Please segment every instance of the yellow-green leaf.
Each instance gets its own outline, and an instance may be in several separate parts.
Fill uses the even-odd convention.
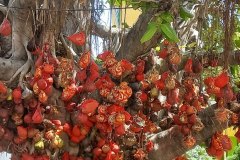
[[[147,30],[143,36],[140,41],[142,42],[140,43],[143,43],[151,39],[157,31],[157,27],[156,23],[152,22],[150,22],[147,27]]]

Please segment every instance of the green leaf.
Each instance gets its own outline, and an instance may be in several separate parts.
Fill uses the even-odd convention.
[[[157,30],[157,26],[156,23],[152,22],[150,22],[147,27],[147,30],[144,34],[140,41],[142,42],[140,43],[143,43],[149,40],[153,37]]]
[[[240,48],[240,39],[236,40],[235,41],[236,47],[239,48]]]
[[[175,31],[171,26],[169,23],[163,23],[165,24],[160,24],[160,28],[163,34],[165,35],[167,39],[173,42],[178,42],[179,40],[177,35]]]
[[[169,23],[173,21],[173,17],[171,13],[166,11],[167,12],[164,12],[160,14],[160,18],[166,22]]]
[[[191,13],[185,8],[181,6],[180,9],[179,13],[180,11],[180,17],[184,19],[185,20],[187,20],[189,18],[193,18],[193,14]]]

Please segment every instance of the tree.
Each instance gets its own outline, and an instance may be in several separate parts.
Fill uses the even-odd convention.
[[[201,143],[206,142],[208,154],[220,158],[225,150],[232,148],[229,138],[220,132],[230,126],[238,126],[239,102],[239,72],[240,54],[233,49],[239,47],[239,33],[235,26],[238,22],[234,15],[238,5],[235,1],[226,0],[220,2],[207,0],[203,2],[183,1],[139,0],[141,1],[128,0],[123,2],[135,8],[140,8],[143,12],[133,27],[120,38],[120,48],[116,47],[110,51],[106,51],[98,56],[98,61],[91,58],[91,51],[92,34],[105,38],[119,35],[119,30],[111,33],[103,26],[98,23],[94,16],[94,9],[96,1],[50,0],[12,0],[3,2],[0,7],[2,24],[0,28],[2,46],[0,61],[0,115],[1,119],[0,132],[0,150],[12,153],[12,159],[144,159],[153,159],[170,160],[182,155],[188,150]],[[111,0],[111,5],[122,6],[123,1]],[[209,100],[215,101],[217,104],[210,105]],[[192,7],[194,15],[187,10]],[[161,46],[160,50],[155,50],[156,46]],[[240,130],[236,134],[238,139]],[[155,61],[158,56],[159,62]]]

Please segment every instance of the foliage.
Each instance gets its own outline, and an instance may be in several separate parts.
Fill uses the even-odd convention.
[[[227,156],[227,160],[239,160],[240,158],[240,145],[239,145],[235,147],[233,155],[232,155],[228,157]]]
[[[212,160],[215,158],[210,157],[207,153],[205,149],[205,147],[202,147],[198,145],[196,147],[187,152],[186,151],[186,155],[188,159],[189,160]]]

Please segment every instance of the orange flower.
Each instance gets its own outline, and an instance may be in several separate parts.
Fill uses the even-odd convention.
[[[86,69],[90,63],[91,59],[91,53],[89,52],[85,52],[87,53],[83,53],[80,58],[78,62],[79,67],[82,69]]]
[[[72,84],[70,85],[65,88],[64,89],[62,93],[62,97],[61,97],[63,101],[69,101],[75,94],[77,90],[76,86],[74,85],[76,84]]]
[[[67,37],[68,39],[69,40],[73,42],[75,44],[79,46],[81,46],[85,44],[86,38],[85,33],[84,32],[81,32],[73,34],[71,36]]]
[[[0,26],[0,34],[4,36],[7,36],[11,34],[12,28],[11,30],[11,25],[7,18],[4,18],[4,19],[1,25]]]
[[[40,106],[38,106],[32,117],[32,123],[33,123],[37,124],[42,123],[43,119],[43,115],[42,115]]]
[[[215,79],[214,85],[217,87],[222,88],[228,84],[229,80],[229,78],[226,72],[221,73],[219,76],[218,75]]]
[[[92,115],[96,110],[99,105],[99,104],[96,100],[92,99],[88,99],[82,102],[80,107],[82,111],[82,113],[89,115]]]

